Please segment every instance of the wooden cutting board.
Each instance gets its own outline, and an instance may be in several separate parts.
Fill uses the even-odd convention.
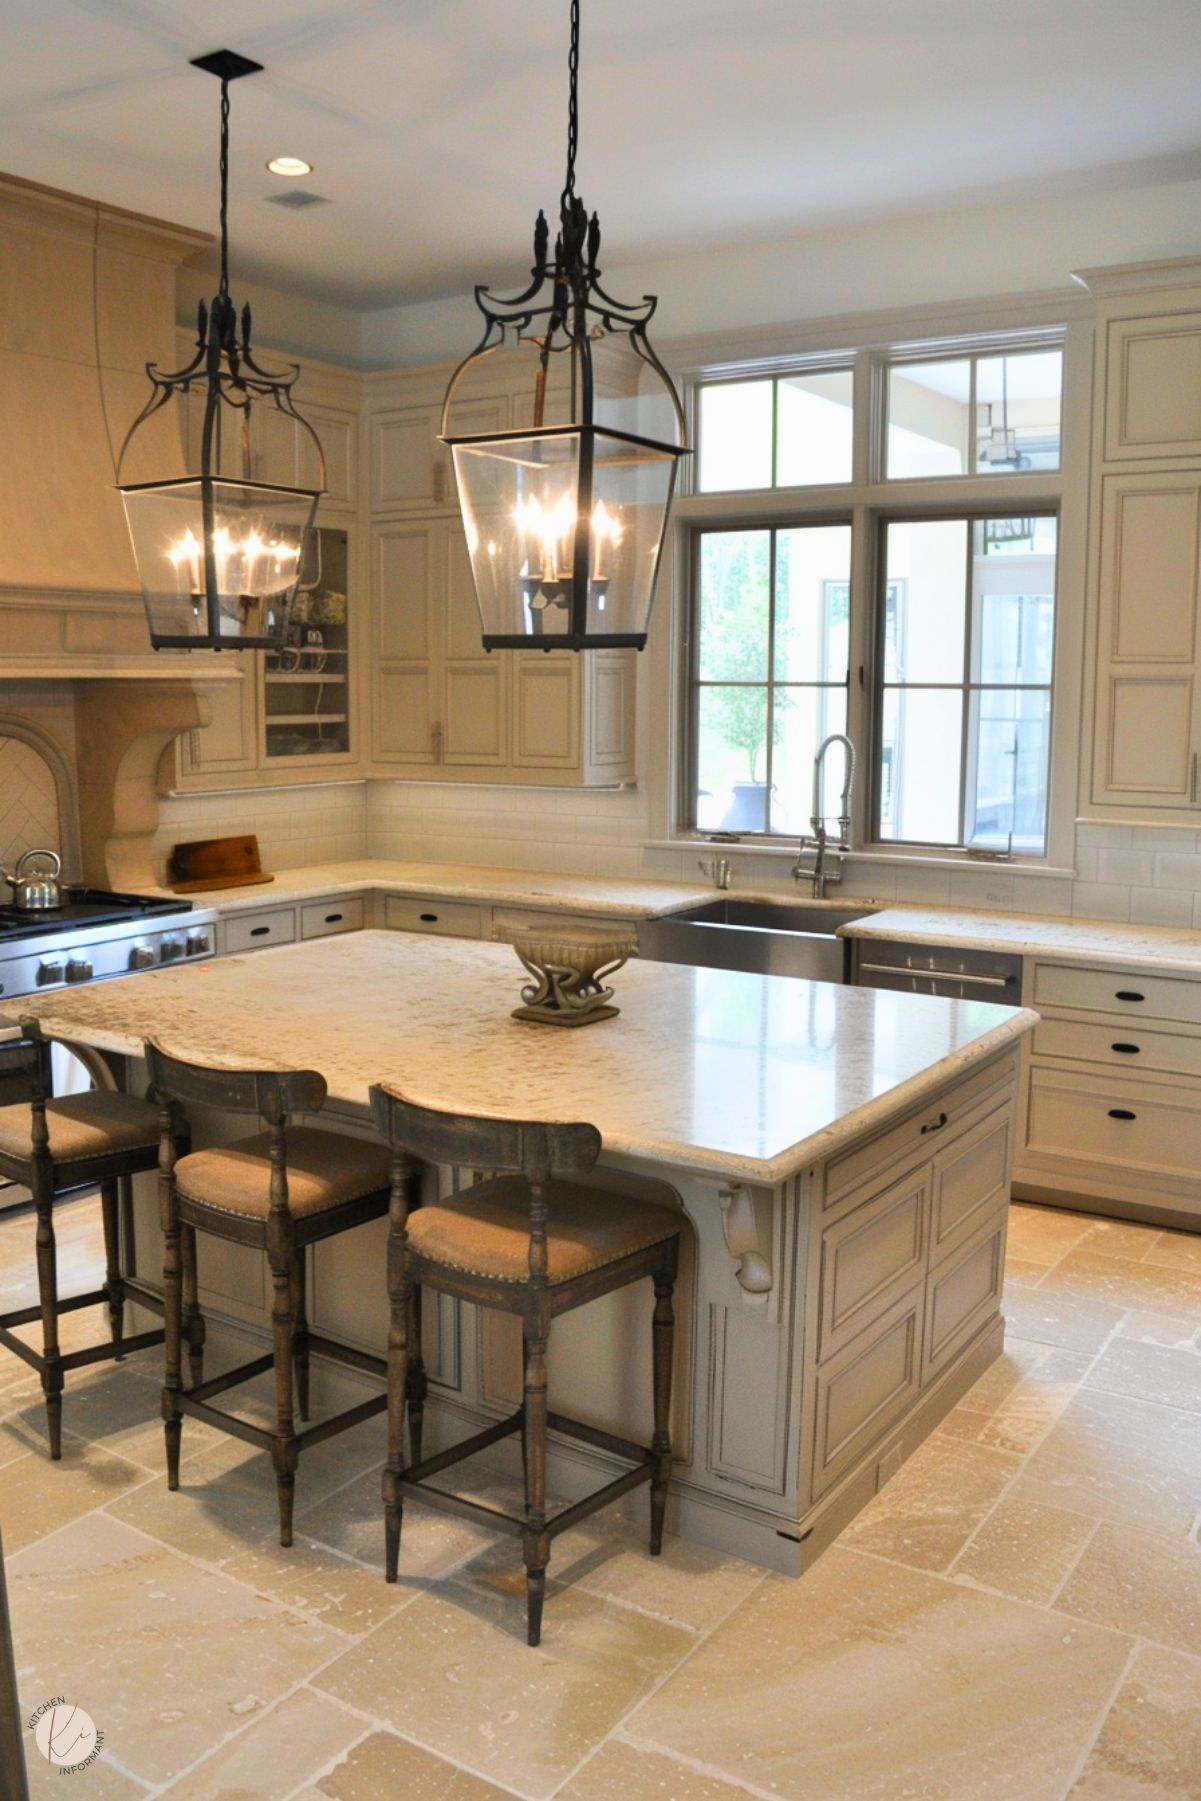
[[[273,881],[273,874],[262,872],[257,835],[250,835],[179,843],[173,847],[168,863],[168,885],[175,893],[194,893],[230,887],[264,884]]]

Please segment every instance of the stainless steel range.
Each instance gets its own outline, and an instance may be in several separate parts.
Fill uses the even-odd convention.
[[[198,960],[216,954],[215,910],[195,908],[184,899],[115,894],[83,887],[66,887],[58,908],[33,910],[0,905],[0,1013],[13,1014],[7,1003],[15,997],[62,985],[74,985],[148,970],[178,960]]]

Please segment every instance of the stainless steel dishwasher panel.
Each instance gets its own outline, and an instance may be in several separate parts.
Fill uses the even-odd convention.
[[[852,978],[856,985],[879,987],[899,992],[986,1000],[1015,1007],[1020,1006],[1022,967],[1021,956],[996,951],[875,939],[855,939],[852,955]]]

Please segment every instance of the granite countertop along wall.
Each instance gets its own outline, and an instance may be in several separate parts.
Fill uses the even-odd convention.
[[[301,1056],[324,1074],[333,1100],[363,1108],[372,1082],[389,1081],[419,1103],[488,1115],[592,1121],[602,1133],[605,1150],[707,1175],[776,1184],[901,1111],[941,1095],[957,1077],[1012,1045],[1038,1022],[1027,1010],[677,965],[631,962],[614,979],[619,1016],[583,1029],[567,1030],[512,1019],[525,975],[508,946],[370,930],[22,998],[17,1010],[40,1017],[49,1033],[120,1054],[137,1055],[150,1035],[181,1056],[222,1066],[295,1067]]]
[[[1078,920],[919,907],[891,907],[842,926],[840,934],[865,940],[881,939],[1005,952],[1017,955],[1044,955],[1083,963],[1124,964],[1201,976],[1201,929]]]

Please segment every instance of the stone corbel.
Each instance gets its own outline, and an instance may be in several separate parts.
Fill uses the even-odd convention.
[[[765,1298],[775,1284],[771,1264],[761,1248],[758,1216],[754,1196],[742,1184],[732,1183],[719,1190],[723,1235],[728,1252],[737,1264],[736,1279],[746,1295]]]
[[[184,677],[154,681],[94,680],[77,684],[76,725],[81,849],[84,881],[123,892],[156,885],[152,846],[158,822],[157,768],[164,749],[178,735],[211,722],[211,703],[190,680]]]

